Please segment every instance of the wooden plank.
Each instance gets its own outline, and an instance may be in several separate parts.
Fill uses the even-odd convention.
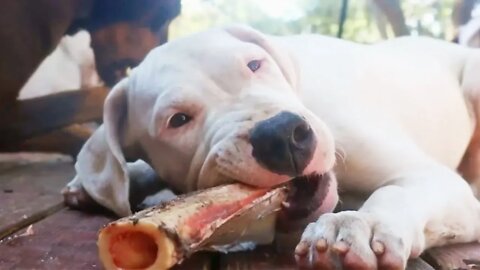
[[[17,102],[11,106],[6,106],[0,109],[0,115],[9,115],[0,121],[0,149],[11,147],[11,144],[16,144],[33,137],[39,135],[74,124],[100,120],[102,119],[104,101],[109,91],[108,87],[94,87],[96,88],[68,91],[35,98],[23,100]]]
[[[268,247],[259,247],[254,250],[246,252],[239,252],[231,253],[227,255],[222,255],[220,258],[220,270],[245,270],[249,269],[262,270],[269,270],[273,269],[280,270],[289,270],[296,269],[296,264],[294,259],[293,254],[279,254],[274,252]]]
[[[273,269],[280,270],[290,270],[297,269],[293,254],[280,254],[273,252],[269,247],[260,247],[253,251],[232,253],[226,255],[222,255],[220,259],[220,270],[245,270],[249,269],[260,270],[269,270]],[[414,260],[410,260],[407,269],[410,270],[431,270],[435,269],[421,259],[416,259]]]
[[[186,260],[181,264],[172,268],[172,270],[209,270],[213,268],[212,260],[215,256],[215,255],[207,253],[197,253],[191,257]]]
[[[27,140],[12,144],[2,146],[1,151],[12,153],[21,152],[32,152],[55,153],[60,153],[76,157],[84,144],[94,131],[93,125],[79,124],[75,124],[65,128],[31,138]]]
[[[469,244],[459,244],[438,248],[434,248],[427,251],[423,257],[428,262],[436,269],[480,269],[480,243],[471,243]]]
[[[20,166],[23,166],[29,164],[44,163],[67,162],[73,162],[72,158],[68,156],[54,153],[33,153],[17,152],[15,153],[0,153],[0,175],[6,173],[10,169]]]
[[[100,269],[96,255],[96,246],[95,241],[97,234],[96,228],[100,228],[105,223],[109,221],[108,217],[95,216],[72,210],[63,210],[58,213],[37,223],[32,225],[33,234],[21,236],[26,231],[24,230],[3,240],[0,244],[0,269]]]
[[[25,226],[63,208],[63,200],[60,191],[63,187],[74,175],[74,169],[72,162],[42,162],[33,164],[20,165],[4,168],[0,173],[0,239],[12,233]]]
[[[418,258],[419,259],[414,259],[409,261],[407,268],[409,270],[436,270],[433,267],[422,259]]]
[[[98,252],[96,244],[98,230],[113,218],[105,216],[90,214],[78,211],[65,209],[39,222],[32,225],[33,234],[29,235],[25,235],[25,229],[10,237],[0,242],[0,269],[35,269],[39,270],[46,269],[103,269],[97,256]],[[206,254],[199,254],[186,261],[180,267],[176,267],[177,270],[210,269],[210,261]]]

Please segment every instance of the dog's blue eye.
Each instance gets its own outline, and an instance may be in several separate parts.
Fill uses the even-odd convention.
[[[173,115],[172,115],[170,119],[169,118],[168,126],[172,128],[177,128],[182,126],[189,122],[192,118],[192,117],[184,113],[177,113]]]
[[[251,61],[247,64],[247,65],[252,72],[254,72],[258,70],[261,66],[261,61],[259,60],[253,60]]]

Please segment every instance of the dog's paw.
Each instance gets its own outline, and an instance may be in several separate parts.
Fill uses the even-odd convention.
[[[82,186],[72,185],[67,185],[61,192],[63,196],[65,204],[70,207],[74,209],[89,210],[101,208],[99,204],[95,202]]]
[[[300,241],[295,250],[295,257],[298,265],[305,268],[324,269],[405,269],[407,260],[409,255],[407,251],[406,244],[402,238],[395,235],[371,215],[364,213],[353,211],[344,211],[346,212],[323,214],[317,222],[309,224],[305,230]]]
[[[168,202],[176,198],[177,196],[169,189],[164,189],[152,195],[148,196],[139,204],[137,204],[134,210],[139,211]]]

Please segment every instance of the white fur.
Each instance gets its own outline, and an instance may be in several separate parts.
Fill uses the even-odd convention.
[[[93,51],[90,47],[90,34],[83,30],[72,36],[64,36],[57,47],[39,66],[22,88],[19,94],[19,99],[27,99],[57,93],[62,91],[75,90],[82,88],[94,87],[101,84],[100,79],[96,71]]]
[[[480,206],[468,185],[455,171],[468,145],[474,129],[476,118],[473,107],[480,85],[480,80],[471,69],[465,68],[480,52],[439,41],[421,38],[403,38],[373,45],[361,45],[331,38],[311,35],[284,37],[267,36],[247,27],[233,26],[226,29],[215,29],[172,42],[152,51],[129,78],[117,85],[106,102],[105,127],[94,134],[79,155],[76,178],[69,185],[71,190],[83,186],[96,201],[122,215],[129,215],[127,165],[120,150],[140,144],[147,161],[163,179],[180,191],[188,191],[233,181],[237,181],[260,186],[270,186],[290,180],[287,176],[279,175],[262,168],[251,155],[248,132],[255,123],[286,110],[302,115],[310,124],[318,141],[314,157],[303,173],[323,173],[332,169],[336,173],[340,192],[369,197],[358,211],[325,214],[307,228],[301,242],[313,248],[317,240],[324,238],[331,247],[339,241],[347,242],[350,251],[343,262],[336,255],[317,253],[310,247],[309,260],[298,262],[307,265],[316,262],[331,267],[340,260],[345,268],[390,266],[394,268],[403,268],[408,258],[417,256],[427,248],[448,243],[474,241],[480,238]],[[178,110],[194,115],[194,120],[179,129],[167,128],[167,119]],[[245,67],[248,60],[264,59],[260,71],[252,73]],[[371,239],[381,242],[386,248],[383,256],[374,256]],[[337,192],[334,187],[327,197],[335,204]],[[335,152],[341,153],[344,159],[335,160]]]

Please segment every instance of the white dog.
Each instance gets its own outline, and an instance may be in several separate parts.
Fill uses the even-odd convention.
[[[131,75],[116,85],[105,102],[104,124],[88,141],[79,155],[76,167],[77,175],[64,192],[68,204],[76,206],[85,202],[85,191],[97,202],[123,216],[131,213],[129,201],[129,167],[142,167],[142,163],[127,164],[124,153],[145,160],[165,182],[182,193],[234,181],[265,187],[273,186],[296,177],[321,175],[322,196],[315,212],[317,221],[307,226],[295,251],[299,265],[334,269],[342,265],[345,269],[404,268],[408,258],[418,257],[426,248],[452,243],[480,240],[480,205],[467,182],[455,171],[461,163],[465,177],[474,185],[480,169],[479,136],[475,130],[479,109],[480,77],[480,51],[425,38],[403,38],[374,45],[363,45],[316,35],[272,37],[242,25],[207,31],[174,41],[153,50]],[[358,210],[332,213],[339,197],[338,192],[365,198]]]

